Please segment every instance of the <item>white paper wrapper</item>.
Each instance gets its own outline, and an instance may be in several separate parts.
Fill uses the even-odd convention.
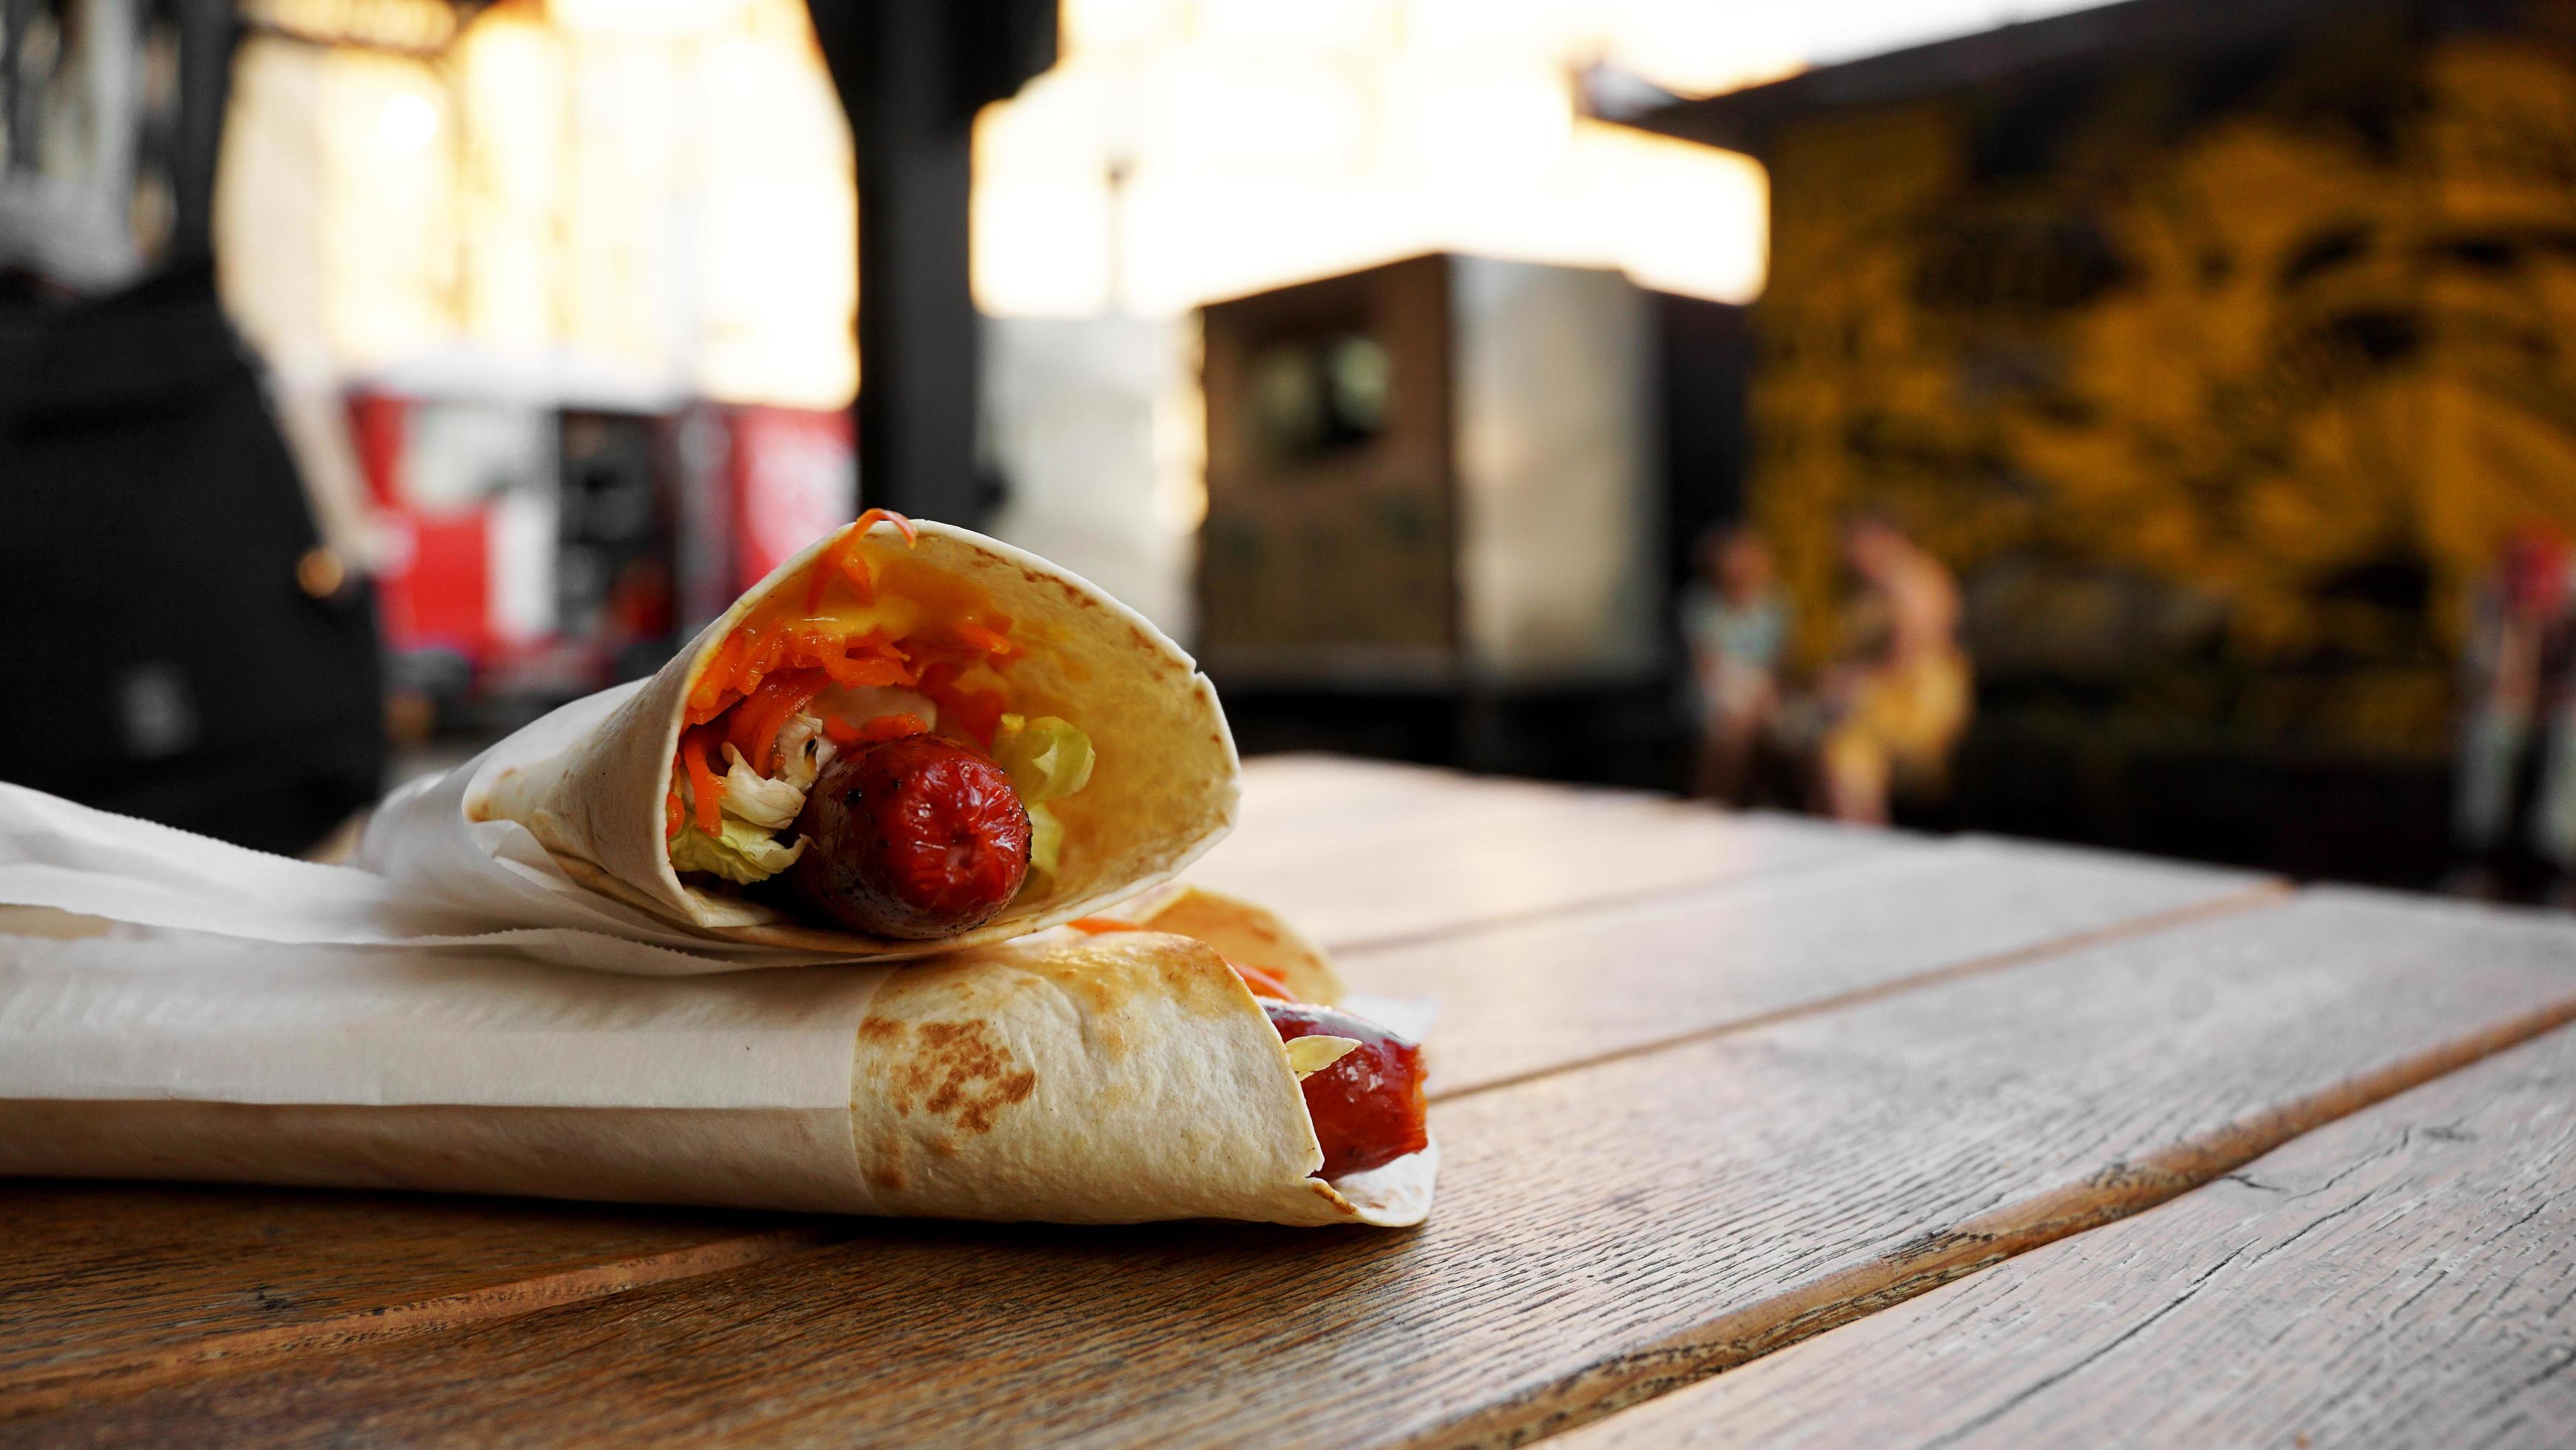
[[[683,975],[834,961],[828,954],[710,938],[589,889],[568,877],[529,831],[513,821],[469,821],[464,803],[503,769],[548,758],[605,718],[637,685],[627,685],[568,704],[500,742],[469,763],[399,790],[374,813],[351,866],[294,861],[0,783],[0,904],[48,907],[140,926],[186,930],[270,943],[399,946],[423,951],[505,953],[631,975]]]
[[[862,1174],[852,1127],[854,1036],[889,968],[828,968],[727,978],[647,982],[464,952],[423,954],[331,945],[276,946],[162,931],[61,942],[0,937],[0,1173],[177,1178],[498,1193],[865,1213],[882,1211]]]

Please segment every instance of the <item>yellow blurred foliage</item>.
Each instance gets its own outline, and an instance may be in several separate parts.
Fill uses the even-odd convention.
[[[2253,673],[2297,667],[2333,677],[2282,706],[2258,689],[2240,699],[2253,724],[2390,748],[2438,751],[2447,728],[2447,666],[2468,592],[2509,530],[2543,519],[2576,534],[2576,372],[2558,339],[2576,335],[2576,50],[2513,35],[2423,42],[2390,30],[2322,38],[2222,103],[2187,95],[2190,77],[2145,66],[2114,73],[2044,115],[1980,92],[1816,117],[1789,126],[1770,154],[1774,201],[1771,288],[1757,308],[1751,497],[1808,622],[1832,618],[1839,523],[1859,508],[1887,512],[1976,586],[1998,567],[2118,577],[2206,606],[2225,662]],[[1811,662],[1831,645],[1818,628],[1800,646]],[[2024,611],[2049,608],[2046,590],[2017,596]]]

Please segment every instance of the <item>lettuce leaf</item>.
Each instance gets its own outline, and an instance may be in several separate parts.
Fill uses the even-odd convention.
[[[692,820],[669,845],[670,858],[675,870],[708,872],[746,886],[781,872],[797,860],[808,842],[799,835],[792,845],[775,840],[765,828],[730,816],[720,818],[720,835],[710,837]]]
[[[1084,733],[1059,716],[1027,718],[1004,716],[994,744],[994,759],[1003,766],[1024,805],[1030,806],[1077,793],[1089,781],[1096,760],[1093,745]]]

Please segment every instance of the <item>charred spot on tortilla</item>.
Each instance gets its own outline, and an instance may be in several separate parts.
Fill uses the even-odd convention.
[[[993,1040],[986,1024],[979,1021],[918,1023],[915,1028],[921,1046],[896,1069],[896,1111],[908,1115],[916,1101],[927,1115],[951,1118],[960,1130],[978,1135],[990,1132],[999,1112],[1027,1100],[1036,1086],[1035,1072],[1017,1069],[1009,1046]]]
[[[903,1168],[905,1140],[898,1132],[886,1131],[879,1135],[875,1164],[866,1173],[870,1186],[882,1193],[895,1194],[903,1192],[909,1183]]]

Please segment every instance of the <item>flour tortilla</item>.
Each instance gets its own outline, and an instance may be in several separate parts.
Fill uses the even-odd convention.
[[[502,1194],[821,1212],[1109,1223],[1209,1216],[1297,1225],[1419,1223],[1431,1205],[1436,1149],[1331,1184],[1309,1177],[1323,1160],[1284,1049],[1256,1001],[1214,948],[1172,933],[1058,934],[894,966],[839,965],[680,978],[619,977],[501,957],[436,956],[329,945],[280,946],[174,933],[47,942],[0,936],[0,1174],[208,1180]]]
[[[1155,890],[1119,909],[1116,918],[1158,931],[1189,937],[1212,946],[1230,962],[1271,972],[1298,1000],[1335,1006],[1345,995],[1345,986],[1325,955],[1275,913],[1242,899],[1184,884]]]
[[[1311,1176],[1323,1159],[1279,1036],[1241,980],[1208,945],[1157,931],[997,946],[908,966],[894,975],[862,1024],[858,1138],[875,1196],[889,1213],[1119,1222],[1182,1216],[1237,1218],[1297,1225],[1419,1223],[1428,1212],[1437,1160],[1434,1149],[1329,1184]],[[1081,1082],[1072,1112],[1044,1098],[1049,1080]],[[985,1050],[1007,1043],[1011,1065],[988,1064]],[[996,1198],[997,1182],[1015,1184],[1014,1194]]]
[[[548,760],[506,771],[466,807],[475,819],[512,819],[528,827],[566,873],[586,885],[711,938],[864,959],[893,959],[1002,941],[1080,917],[1167,880],[1232,829],[1239,801],[1240,762],[1213,688],[1187,655],[1142,617],[1083,580],[1009,545],[951,526],[924,521],[909,552],[892,524],[875,525],[865,545],[880,556],[904,551],[912,561],[972,586],[1013,621],[1012,639],[1031,648],[1009,671],[1014,685],[1066,702],[1065,713],[1094,743],[1097,764],[1086,788],[1052,806],[1068,829],[1061,871],[1022,892],[997,918],[971,932],[929,942],[884,938],[818,925],[766,904],[682,881],[667,859],[665,802],[690,686],[700,662],[764,602],[804,588],[807,568],[856,524],[820,539],[757,585],[585,738]]]

